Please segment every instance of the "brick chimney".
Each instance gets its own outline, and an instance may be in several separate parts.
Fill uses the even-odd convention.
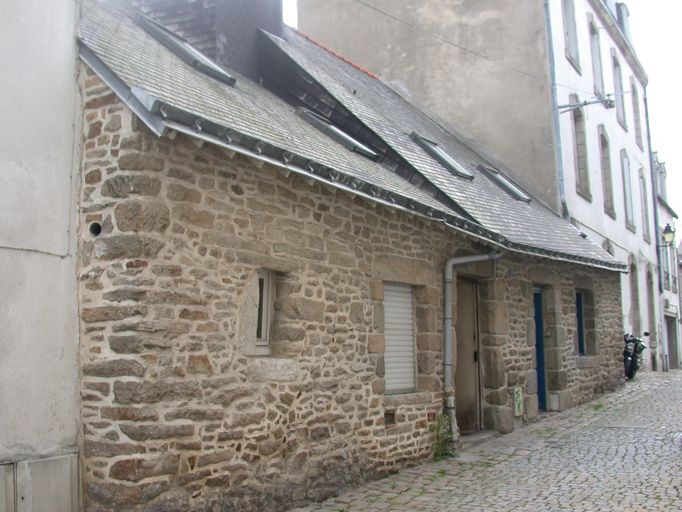
[[[130,0],[133,5],[159,23],[180,35],[201,52],[222,65],[256,81],[260,78],[258,59],[258,28],[282,36],[282,0]]]

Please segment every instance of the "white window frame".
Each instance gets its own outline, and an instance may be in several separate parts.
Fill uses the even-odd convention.
[[[603,200],[604,212],[612,218],[616,219],[616,213],[614,195],[613,169],[611,164],[610,141],[607,133],[603,125],[598,125],[598,143],[600,151],[600,165],[602,181]]]
[[[387,282],[384,285],[384,310],[386,314],[386,297],[387,289],[394,287],[400,287],[409,288],[411,299],[411,315],[410,319],[412,334],[411,346],[412,348],[412,361],[413,385],[393,388],[389,388],[388,384],[385,385],[385,393],[392,395],[413,393],[417,391],[417,360],[416,337],[416,313],[415,309],[416,305],[414,287],[407,283]],[[385,335],[385,349],[384,356],[390,352],[391,342],[387,328],[389,324],[388,319],[389,315],[385,314],[384,337]],[[385,362],[385,374],[384,378],[386,384],[388,380],[389,364]]]
[[[598,29],[591,15],[588,15],[588,28],[590,40],[590,44],[592,64],[594,87],[595,94],[600,98],[604,96],[605,92],[603,74],[603,69],[601,55],[601,47]]]
[[[622,71],[619,60],[615,55],[615,51],[612,51],[613,70],[614,80],[614,91],[617,120],[626,131],[627,129],[627,123],[625,113],[624,94],[622,78]]]
[[[637,146],[643,150],[642,128],[639,92],[634,80],[631,76],[630,83],[630,89],[632,102],[633,114],[633,123],[635,135],[635,139]]]
[[[275,293],[276,275],[273,271],[262,269],[258,271],[258,296],[256,318],[255,351],[255,355],[270,355],[270,338],[272,322],[274,315],[274,303]]]
[[[577,30],[574,0],[562,0],[562,8],[565,43],[565,50],[566,56],[569,61],[579,73],[581,73]]]
[[[643,238],[646,242],[651,243],[651,239],[650,220],[649,213],[648,190],[643,168],[640,168],[639,173],[639,178],[642,208],[642,230]]]
[[[621,152],[621,162],[623,185],[624,198],[625,216],[626,225],[628,229],[634,232],[636,229],[634,219],[634,208],[632,194],[632,188],[630,166],[630,160],[625,148]]]
[[[574,108],[571,113],[573,131],[574,147],[574,163],[576,191],[579,195],[588,201],[592,202],[592,197],[590,184],[588,151],[585,114],[582,108]],[[569,103],[578,105],[580,101],[577,95],[570,95]]]

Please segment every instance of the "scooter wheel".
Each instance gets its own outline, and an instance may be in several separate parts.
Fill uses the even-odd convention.
[[[635,360],[631,359],[625,362],[625,375],[628,380],[630,380],[634,378],[635,372],[635,368],[634,361]]]

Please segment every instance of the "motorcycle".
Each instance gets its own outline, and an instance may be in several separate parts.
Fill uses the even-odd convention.
[[[639,338],[631,334],[627,333],[624,336],[625,347],[623,352],[625,377],[629,380],[633,379],[637,371],[643,365],[642,357],[642,353],[647,348],[641,337]],[[644,338],[649,336],[649,332],[644,332],[643,334]]]

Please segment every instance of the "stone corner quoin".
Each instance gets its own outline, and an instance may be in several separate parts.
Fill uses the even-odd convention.
[[[318,500],[337,494],[340,489],[430,458],[434,439],[428,426],[442,409],[442,267],[446,258],[460,252],[481,252],[484,248],[434,222],[418,218],[294,176],[286,177],[268,165],[258,168],[243,156],[231,156],[212,145],[199,146],[187,137],[156,138],[91,71],[81,68],[85,99],[79,254],[83,425],[82,468],[87,508],[102,510],[155,506],[160,510],[200,510],[217,504],[276,510],[307,500]],[[532,328],[534,282],[528,269],[540,266],[553,276],[552,346],[548,348],[548,386],[572,405],[588,401],[594,393],[615,387],[620,375],[620,312],[619,277],[616,273],[509,253],[497,262],[494,276],[478,275],[481,342],[482,416],[485,427],[507,432],[514,428],[512,387],[523,387],[526,416],[538,414]],[[386,425],[383,284],[390,276],[397,276],[414,288],[417,399],[390,399],[393,425]],[[598,298],[593,319],[599,336],[598,363],[579,369],[575,356],[574,274],[589,277]],[[253,288],[262,269],[275,273],[277,282],[270,336],[271,356],[261,358],[253,353]],[[95,237],[89,229],[95,222],[102,230]]]

